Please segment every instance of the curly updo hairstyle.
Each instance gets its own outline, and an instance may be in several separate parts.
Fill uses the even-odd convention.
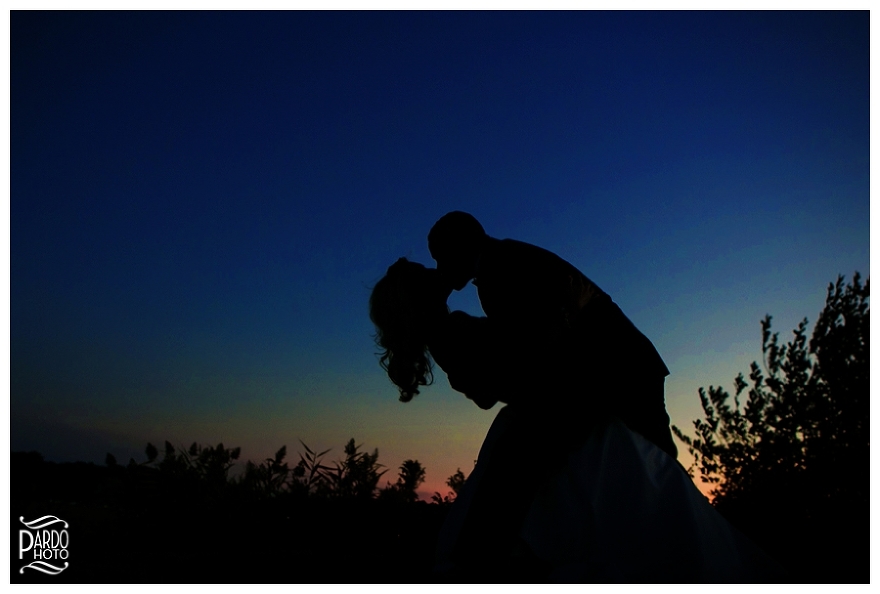
[[[401,401],[408,402],[419,393],[418,386],[429,385],[433,382],[433,365],[427,346],[427,319],[429,308],[426,299],[428,294],[426,269],[423,265],[401,258],[388,268],[386,275],[374,286],[370,299],[370,318],[376,327],[375,342],[380,349],[379,362],[393,383],[398,387]]]

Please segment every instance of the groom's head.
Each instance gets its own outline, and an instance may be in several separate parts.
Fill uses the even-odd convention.
[[[439,219],[431,229],[428,235],[428,245],[431,255],[437,263],[437,270],[454,290],[460,290],[475,276],[478,259],[487,236],[482,226],[472,215],[459,211],[452,211]]]

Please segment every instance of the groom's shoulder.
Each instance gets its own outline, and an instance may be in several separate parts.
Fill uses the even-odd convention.
[[[514,267],[520,269],[531,269],[545,273],[553,273],[578,269],[558,255],[546,249],[523,241],[511,239],[501,239],[492,243],[486,255],[486,263],[491,267],[503,268]]]
[[[504,239],[496,240],[490,245],[489,254],[499,259],[529,259],[549,261],[565,261],[556,254],[546,249],[523,241],[508,238]]]
[[[528,276],[555,279],[560,278],[579,277],[584,287],[592,293],[604,293],[604,291],[578,268],[557,254],[541,247],[521,241],[512,239],[500,239],[492,242],[483,259],[484,268],[487,274],[493,276],[501,276],[524,273]]]

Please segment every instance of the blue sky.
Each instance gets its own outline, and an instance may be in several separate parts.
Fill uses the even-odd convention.
[[[430,264],[425,237],[434,220],[451,209],[467,210],[494,236],[520,239],[554,250],[601,286],[654,343],[668,365],[667,402],[674,423],[684,427],[700,414],[697,387],[731,383],[760,353],[760,319],[769,312],[784,338],[802,317],[817,318],[827,285],[840,274],[869,273],[869,20],[867,12],[239,13],[189,12],[11,13],[10,416],[12,450],[40,450],[49,460],[103,460],[105,452],[141,458],[146,441],[242,445],[244,458],[258,459],[298,440],[338,455],[348,437],[380,450],[380,461],[394,469],[407,457],[425,463],[431,491],[460,466],[468,472],[493,416],[451,390],[444,378],[404,405],[376,362],[367,307],[370,288],[400,255]],[[451,305],[478,314],[479,305],[470,285]]]

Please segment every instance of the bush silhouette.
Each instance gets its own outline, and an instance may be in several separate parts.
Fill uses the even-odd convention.
[[[771,333],[771,315],[762,320],[763,367],[753,361],[747,381],[741,373],[734,380],[733,406],[730,394],[720,387],[700,388],[699,395],[705,418],[694,420],[695,436],[689,436],[673,425],[673,431],[695,457],[690,472],[698,468],[703,482],[711,484],[714,506],[806,581],[861,581],[868,573],[870,503],[869,498],[869,281],[863,285],[857,272],[846,286],[842,276],[828,286],[825,306],[818,318],[811,337],[807,342],[807,318],[796,327],[792,341],[780,346],[777,333]],[[748,397],[743,407],[741,397],[745,392]]]
[[[418,500],[417,488],[424,482],[426,472],[424,467],[416,460],[405,460],[399,469],[399,475],[395,484],[389,484],[378,493],[379,498],[385,500],[394,499],[405,502],[414,502]]]
[[[432,501],[439,504],[449,504],[455,501],[464,485],[466,477],[459,467],[456,472],[447,479],[446,484],[451,490],[446,496],[442,496],[439,492],[435,492],[432,496]]]
[[[241,449],[193,444],[188,449],[165,442],[163,450],[148,443],[142,459],[121,467],[110,453],[105,465],[45,462],[38,453],[12,453],[11,505],[18,515],[35,518],[50,514],[66,519],[76,531],[76,562],[58,580],[75,583],[379,583],[391,582],[410,583],[430,581],[434,548],[447,508],[416,501],[416,492],[426,473],[418,460],[405,460],[392,490],[376,489],[385,470],[378,461],[378,450],[367,452],[352,439],[345,445],[343,457],[330,465],[323,462],[329,451],[317,452],[304,444],[297,464],[290,465],[284,445],[272,456],[258,462],[247,462],[239,475],[229,472],[240,458]],[[39,581],[40,576],[13,574],[13,581]],[[377,572],[393,558],[394,571]]]
[[[371,453],[362,451],[353,438],[344,446],[344,457],[328,465],[323,462],[330,449],[318,453],[301,441],[304,451],[299,453],[300,461],[292,469],[286,461],[287,448],[283,445],[274,456],[257,463],[247,461],[242,475],[237,478],[229,478],[229,471],[241,455],[241,448],[226,449],[222,443],[215,446],[204,446],[194,443],[188,448],[176,448],[166,440],[164,455],[160,461],[158,449],[149,442],[145,449],[146,461],[137,464],[132,458],[127,469],[138,472],[152,484],[160,477],[166,483],[200,489],[215,494],[226,491],[252,499],[276,499],[280,497],[350,500],[369,500],[379,497],[400,502],[414,502],[418,500],[417,489],[425,481],[426,469],[416,460],[405,460],[400,467],[397,481],[382,489],[378,488],[379,479],[387,472],[378,461],[378,448]],[[463,484],[464,478],[460,471],[446,482],[457,491],[459,483]],[[105,465],[109,468],[118,467],[114,456],[108,452]],[[147,471],[158,471],[158,476],[143,475]]]
[[[372,454],[360,451],[361,446],[356,445],[353,437],[344,448],[345,458],[335,462],[333,468],[325,467],[321,469],[321,479],[317,484],[316,495],[337,498],[372,499],[376,493],[378,481],[386,471],[378,471],[383,466],[378,463],[378,448]]]
[[[284,460],[286,456],[286,446],[282,446],[276,453],[274,457],[266,459],[258,465],[249,460],[246,464],[244,474],[239,481],[239,485],[259,498],[271,498],[280,496],[286,493],[292,492],[299,483],[291,480],[292,472]]]

